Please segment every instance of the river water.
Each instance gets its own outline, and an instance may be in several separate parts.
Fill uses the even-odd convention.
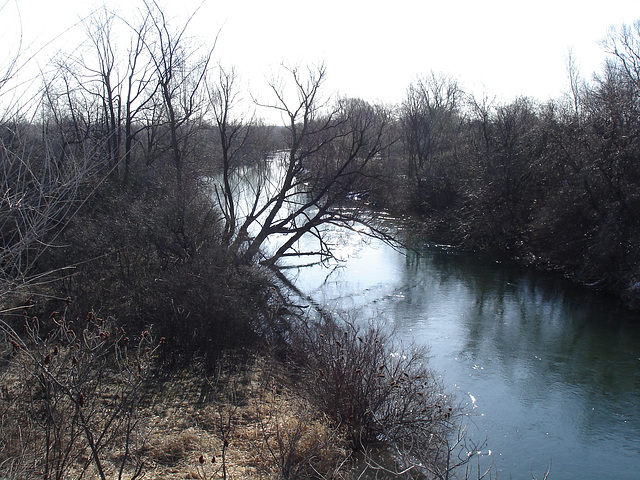
[[[423,239],[414,240],[414,249],[394,249],[379,241],[367,239],[357,232],[333,231],[339,256],[345,260],[338,269],[316,266],[289,271],[297,286],[327,310],[357,312],[362,319],[374,317],[395,328],[402,338],[430,346],[432,367],[439,372],[448,391],[454,394],[468,414],[468,437],[478,444],[486,440],[479,457],[484,468],[491,466],[500,478],[530,479],[533,472],[540,479],[551,466],[550,479],[640,479],[640,315],[618,307],[610,299],[585,291],[561,279],[482,258],[441,245],[430,245]]]

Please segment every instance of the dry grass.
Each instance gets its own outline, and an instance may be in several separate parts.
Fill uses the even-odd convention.
[[[264,357],[251,360],[227,358],[211,376],[202,376],[202,369],[151,376],[152,347],[136,348],[137,356],[127,356],[124,332],[114,339],[107,334],[102,322],[90,323],[79,341],[52,344],[50,336],[38,343],[39,336],[32,334],[34,347],[24,343],[3,354],[0,375],[4,385],[0,395],[0,478],[10,480],[23,478],[114,479],[182,479],[242,478],[283,479],[301,478],[344,479],[354,473],[351,454],[357,451],[366,456],[359,479],[366,470],[392,472],[399,466],[411,478],[423,478],[427,468],[438,474],[448,468],[449,449],[446,437],[453,426],[451,408],[442,407],[439,386],[424,365],[419,351],[412,355],[399,355],[377,329],[336,328],[300,338],[308,353],[296,363],[298,376],[292,376],[287,366]],[[365,450],[385,446],[396,445],[394,464],[377,465]],[[5,348],[12,344],[14,333],[6,328]],[[73,333],[62,322],[60,329],[67,335]],[[139,338],[142,343],[151,335],[145,331]],[[109,352],[114,356],[116,363],[105,361]]]
[[[326,478],[337,478],[349,455],[346,441],[324,416],[315,412],[311,406],[293,392],[265,361],[260,360],[245,373],[243,382],[229,381],[235,386],[231,396],[240,397],[241,401],[233,402],[220,393],[215,400],[202,403],[203,391],[211,382],[207,379],[184,375],[177,376],[152,390],[152,399],[141,414],[152,426],[146,445],[141,453],[147,466],[145,478],[161,480],[226,478],[230,479],[273,478],[316,478],[319,471]]]
[[[128,464],[121,478],[130,479],[135,477],[134,464],[144,463],[143,479],[171,480],[184,479],[318,478],[317,471],[325,478],[338,478],[336,473],[348,457],[346,442],[325,417],[317,413],[286,384],[285,376],[280,374],[266,361],[260,360],[241,373],[205,378],[186,372],[177,372],[161,380],[151,381],[144,392],[136,414],[136,426],[131,432],[130,446],[136,446],[128,455],[136,461]],[[3,385],[0,396],[0,478],[14,479],[29,478],[45,478],[44,472],[21,470],[21,465],[37,464],[38,452],[30,452],[26,442],[35,443],[43,434],[35,419],[29,420],[30,413],[22,408],[29,403],[35,391],[22,381],[25,377],[14,370],[20,362],[1,366]],[[118,434],[113,436],[101,452],[103,468],[107,478],[118,478],[127,439]],[[74,459],[66,469],[65,478],[97,479],[89,452],[78,444],[71,453]],[[104,388],[105,397],[100,402],[110,402],[110,388]],[[99,402],[93,409],[97,418],[101,411]],[[26,452],[34,458],[25,460]]]

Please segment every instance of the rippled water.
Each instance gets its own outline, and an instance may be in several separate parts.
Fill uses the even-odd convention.
[[[551,464],[551,479],[640,479],[640,315],[615,306],[610,299],[594,295],[557,278],[490,261],[449,249],[417,243],[417,251],[397,251],[377,241],[363,242],[363,238],[352,232],[336,232],[341,256],[346,260],[341,268],[331,269],[317,267],[301,269],[294,280],[298,287],[328,309],[358,310],[363,318],[376,314],[405,338],[430,346],[433,367],[441,373],[446,386],[469,411],[469,434],[474,441],[488,440],[482,451],[482,462],[487,466],[493,464],[500,478],[531,478],[531,471],[540,479]]]

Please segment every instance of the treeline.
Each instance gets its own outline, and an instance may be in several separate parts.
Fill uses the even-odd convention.
[[[640,307],[640,62],[640,21],[631,27],[625,26],[611,32],[604,46],[610,54],[602,71],[587,82],[580,78],[572,62],[569,67],[571,90],[564,98],[541,103],[523,97],[503,104],[467,96],[456,81],[444,76],[431,75],[412,83],[398,112],[398,141],[378,167],[390,181],[371,190],[371,200],[385,206],[415,213],[428,224],[430,233],[466,248],[516,258],[529,265],[560,272],[578,281],[612,292],[634,307]]]

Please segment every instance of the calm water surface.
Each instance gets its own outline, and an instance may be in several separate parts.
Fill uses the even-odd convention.
[[[301,269],[294,280],[299,288],[330,310],[358,310],[363,319],[375,315],[396,328],[401,337],[430,346],[433,368],[441,373],[446,387],[469,412],[469,436],[476,442],[488,441],[482,449],[482,462],[495,467],[499,478],[530,479],[532,472],[541,479],[551,464],[551,479],[640,479],[640,315],[617,307],[610,300],[590,294],[562,280],[456,252],[451,249],[418,243],[415,251],[397,251],[377,241],[364,242],[356,233],[342,232],[335,240],[345,261],[341,268],[331,269],[316,267]]]

